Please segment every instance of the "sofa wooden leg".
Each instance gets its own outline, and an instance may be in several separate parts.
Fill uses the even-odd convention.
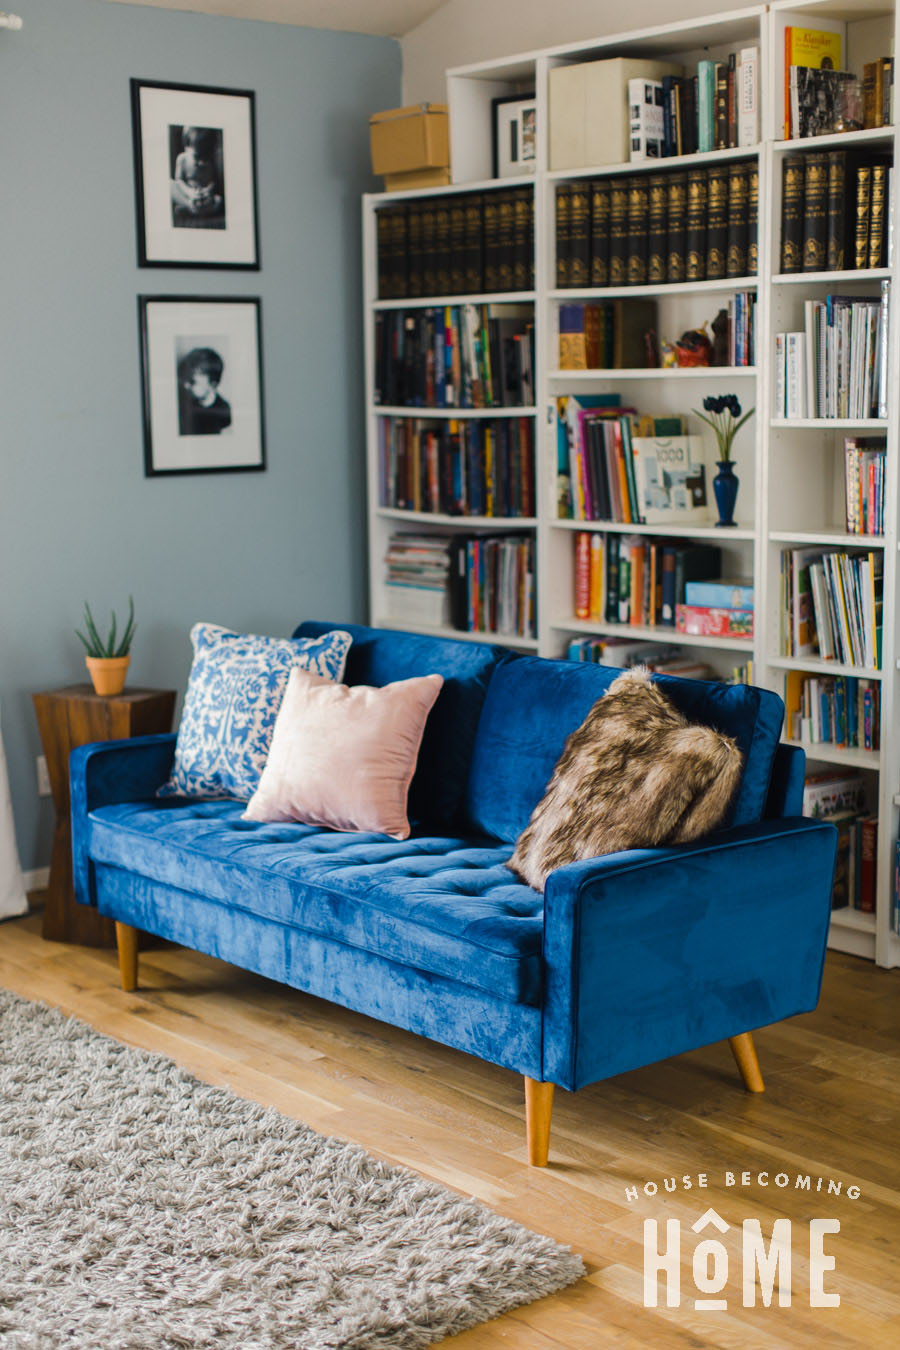
[[[546,1167],[548,1159],[550,1128],[555,1085],[551,1082],[538,1081],[525,1076],[526,1129],[528,1161],[531,1166]]]
[[[747,1032],[731,1038],[729,1042],[746,1089],[751,1092],[762,1093],[765,1089],[751,1032]]]
[[[116,921],[115,925],[122,989],[127,992],[135,990],[137,986],[138,968],[138,930],[126,924]]]

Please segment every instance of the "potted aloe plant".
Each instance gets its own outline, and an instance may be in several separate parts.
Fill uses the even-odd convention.
[[[101,637],[94,620],[89,604],[85,601],[84,622],[85,632],[75,630],[87,653],[85,660],[95,692],[103,696],[113,696],[122,692],[130,659],[130,648],[136,629],[133,598],[129,596],[129,613],[124,629],[119,636],[116,614],[112,612],[109,634],[105,640]]]

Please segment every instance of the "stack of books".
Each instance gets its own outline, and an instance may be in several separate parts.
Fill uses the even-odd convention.
[[[634,78],[628,81],[630,128],[630,159],[637,162],[652,159],[756,145],[760,138],[759,48],[751,47],[729,54],[725,61],[700,60],[693,76],[666,76],[659,80]]]
[[[893,124],[894,59],[888,54],[864,65],[862,71],[863,105],[858,122],[849,121],[842,100],[844,83],[857,78],[853,72],[843,70],[843,48],[840,31],[787,27],[785,31],[785,138],[800,138],[858,129],[872,129]]]
[[[381,418],[378,429],[381,506],[392,508],[460,516],[533,517],[535,510],[533,419],[529,417],[474,421],[403,418]]]
[[[791,419],[818,418],[868,419],[887,416],[889,381],[889,335],[888,326],[890,282],[884,281],[880,297],[827,296],[823,301],[807,300],[804,306],[805,322],[804,331],[777,334],[775,354],[775,417]]]
[[[449,540],[445,537],[432,535],[418,535],[399,532],[391,535],[385,559],[388,614],[392,617],[430,627],[443,627],[450,621],[450,607],[448,587],[450,568]]]
[[[845,527],[848,534],[881,536],[884,532],[884,500],[886,443],[884,439],[865,437],[847,437],[844,441],[845,469]]]
[[[556,191],[556,279],[558,288],[621,287],[631,285],[669,283],[756,275],[758,259],[758,161],[737,160],[678,171],[612,177],[558,184]]]
[[[483,408],[534,405],[534,325],[530,309],[517,305],[463,305],[379,311],[375,319],[375,403],[390,406]]]
[[[532,187],[511,190],[428,197],[420,202],[393,204],[377,210],[377,271],[379,300],[532,290],[534,285],[534,199]]]
[[[708,664],[698,661],[675,646],[620,637],[572,639],[568,646],[567,659],[575,661],[608,665],[620,668],[629,668],[639,665],[644,666],[656,673],[663,673],[684,678],[707,679],[714,678]]]
[[[860,775],[824,772],[807,775],[804,788],[803,815],[833,823],[838,828],[838,848],[831,909],[851,908],[864,913],[875,913],[878,817],[867,813],[865,785]]]
[[[851,677],[811,676],[798,671],[789,671],[785,681],[786,724],[790,738],[806,745],[828,744],[840,748],[878,750],[880,746],[880,681]]]
[[[873,669],[881,669],[883,589],[883,555],[881,551],[861,552],[824,551],[819,549],[782,550],[781,565],[781,655],[789,657],[817,656],[824,660]]]
[[[893,168],[888,157],[869,153],[836,150],[783,155],[782,167],[781,248],[781,273],[857,270],[890,266],[892,250],[889,204],[891,197]]]
[[[697,636],[752,638],[754,629],[754,587],[751,579],[718,579],[690,581],[685,584],[684,603],[676,604],[676,631]]]
[[[573,581],[575,618],[600,622],[676,628],[677,611],[685,605],[687,587],[692,581],[714,578],[721,573],[721,551],[717,546],[696,544],[676,545],[670,541],[612,533],[580,531],[575,534]],[[749,629],[752,634],[752,609]]]
[[[490,633],[500,636],[534,638],[536,634],[534,536],[520,534],[480,535],[456,535],[450,540],[451,570],[449,586],[452,624],[458,631]]]

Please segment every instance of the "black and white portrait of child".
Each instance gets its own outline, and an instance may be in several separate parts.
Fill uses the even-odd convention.
[[[179,436],[198,436],[219,435],[232,425],[232,413],[230,404],[220,391],[225,373],[225,361],[220,351],[211,346],[191,346],[187,343],[180,343],[176,347],[178,394]],[[225,343],[218,343],[218,347],[224,347]]]
[[[169,125],[170,184],[173,226],[177,228],[208,229],[223,230],[226,225],[223,148],[223,131],[217,128],[182,125]]]

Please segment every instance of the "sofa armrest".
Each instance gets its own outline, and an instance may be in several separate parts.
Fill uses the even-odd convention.
[[[94,904],[93,881],[88,853],[89,813],[100,806],[116,803],[152,799],[161,785],[167,781],[172,768],[177,736],[173,733],[87,744],[75,748],[69,757],[74,886],[76,899],[83,903]]]
[[[561,867],[547,878],[544,918],[544,1077],[570,1089],[815,1008],[818,999],[830,918],[837,830],[824,822],[793,818],[738,827],[713,835],[700,844],[628,851]]]

